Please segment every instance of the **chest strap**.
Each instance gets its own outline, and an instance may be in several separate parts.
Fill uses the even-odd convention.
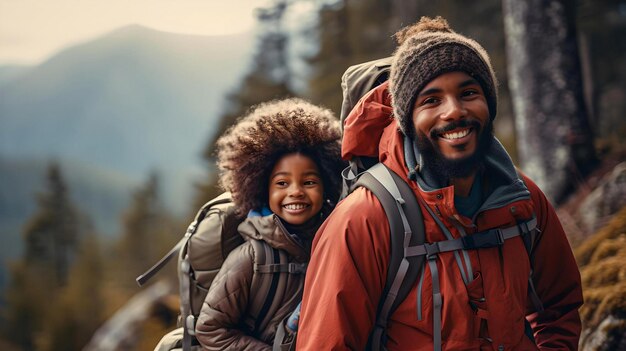
[[[518,225],[502,229],[498,228],[476,233],[471,235],[455,239],[442,241],[414,246],[410,246],[405,249],[405,253],[407,257],[425,255],[429,258],[442,252],[446,252],[464,249],[465,250],[470,250],[495,247],[503,245],[506,240],[517,236],[521,236],[535,229],[537,224],[536,217],[525,223],[524,230]]]

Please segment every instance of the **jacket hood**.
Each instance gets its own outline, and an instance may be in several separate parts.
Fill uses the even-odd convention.
[[[376,157],[383,163],[407,181],[414,180],[424,192],[448,187],[430,173],[427,165],[421,164],[422,160],[413,140],[404,136],[401,132],[393,115],[388,91],[388,83],[386,82],[369,92],[359,101],[344,122],[344,136],[342,146],[342,157],[347,160],[356,156],[363,157]],[[490,179],[498,179],[497,183],[490,197],[497,195],[496,202],[503,201],[503,197],[512,198],[528,198],[530,194],[520,177],[512,161],[503,146],[494,136],[483,162],[486,176]]]
[[[294,257],[298,261],[305,262],[309,259],[312,240],[318,227],[322,223],[312,223],[309,225],[298,226],[290,233],[278,216],[272,214],[265,216],[260,216],[248,217],[239,225],[238,230],[245,240],[259,240],[264,241],[273,248],[286,251],[289,255]],[[294,233],[297,229],[298,233]]]

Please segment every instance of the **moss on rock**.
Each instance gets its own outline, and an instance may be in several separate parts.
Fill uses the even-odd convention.
[[[575,249],[574,253],[580,268],[585,302],[580,310],[583,327],[586,331],[583,335],[601,332],[604,336],[605,344],[618,345],[623,342],[623,337],[626,333],[626,206],[617,213],[609,223]],[[614,320],[609,330],[598,330],[602,328],[607,328],[607,319]],[[583,345],[583,349],[599,349],[588,345]]]

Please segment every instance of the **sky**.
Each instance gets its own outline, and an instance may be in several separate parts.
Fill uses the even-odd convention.
[[[252,28],[255,24],[254,9],[267,2],[259,0],[30,0],[0,0],[0,65],[13,64],[31,65],[40,63],[65,47],[87,41],[123,26],[137,24],[162,31],[186,34],[211,35],[221,35],[242,32]]]

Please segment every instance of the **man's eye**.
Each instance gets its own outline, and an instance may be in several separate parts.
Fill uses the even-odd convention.
[[[478,93],[478,91],[473,89],[471,89],[464,91],[462,94],[462,96],[470,96],[477,95]]]
[[[433,104],[438,102],[438,99],[434,97],[427,97],[429,98],[425,98],[422,102],[422,105],[426,105]]]

